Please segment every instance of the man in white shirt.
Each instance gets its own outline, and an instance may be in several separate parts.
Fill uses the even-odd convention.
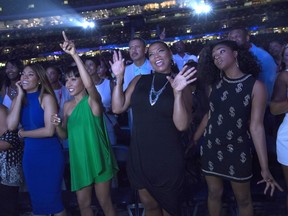
[[[129,84],[135,76],[140,75],[150,74],[152,70],[152,67],[145,55],[147,50],[146,47],[145,41],[141,38],[134,38],[130,40],[129,45],[129,53],[131,60],[132,58],[133,63],[125,68],[124,78],[124,82],[123,86],[124,90],[126,90]]]
[[[174,63],[178,66],[179,72],[183,67],[189,60],[194,60],[192,61],[198,62],[198,58],[194,55],[189,55],[189,54],[185,52],[185,45],[183,41],[178,41],[173,44],[173,45],[177,53],[173,55],[173,59]]]

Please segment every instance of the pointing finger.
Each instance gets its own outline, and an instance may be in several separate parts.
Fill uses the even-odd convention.
[[[62,30],[62,34],[65,41],[68,41],[68,39],[64,30],[63,32]]]

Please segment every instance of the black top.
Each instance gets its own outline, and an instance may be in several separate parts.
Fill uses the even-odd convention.
[[[150,194],[154,197],[165,210],[172,215],[180,215],[181,193],[184,174],[184,154],[180,140],[180,133],[176,128],[173,121],[173,111],[174,99],[173,90],[169,82],[156,102],[152,107],[149,101],[149,94],[154,74],[149,75],[142,75],[135,87],[131,100],[131,105],[133,116],[132,137],[128,165],[128,175],[131,183],[135,188],[140,189],[144,188],[148,190]],[[154,90],[158,91],[167,83],[166,75],[155,73]]]

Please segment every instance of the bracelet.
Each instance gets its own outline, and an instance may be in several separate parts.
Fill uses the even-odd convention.
[[[20,133],[22,130],[21,128],[19,131],[18,129],[18,136],[19,138],[23,138]]]

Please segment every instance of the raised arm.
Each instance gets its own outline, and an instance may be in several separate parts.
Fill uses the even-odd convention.
[[[267,91],[263,83],[257,80],[253,88],[252,97],[252,107],[251,114],[250,131],[252,138],[256,151],[261,169],[261,174],[263,179],[257,183],[262,183],[266,182],[266,187],[264,191],[265,195],[268,190],[271,187],[270,195],[272,196],[276,187],[282,191],[282,189],[274,179],[270,172],[268,165],[268,160],[265,133],[263,122],[267,98]]]
[[[187,67],[184,67],[177,75],[174,79],[170,77],[167,77],[173,89],[174,96],[174,100],[173,119],[175,125],[178,130],[182,131],[187,129],[191,121],[192,113],[192,92],[188,85],[196,80],[194,76],[196,72],[195,68],[191,68],[187,70],[186,71]]]
[[[63,44],[60,44],[61,48],[67,53],[71,55],[71,56],[75,62],[79,71],[80,76],[85,87],[89,95],[89,104],[94,115],[98,116],[102,114],[102,106],[101,97],[97,90],[96,89],[94,84],[90,76],[86,70],[85,66],[81,59],[76,51],[75,44],[67,38],[65,32],[62,32],[64,40]]]
[[[285,71],[279,73],[275,82],[272,98],[270,105],[270,110],[272,114],[277,115],[281,114],[286,113],[288,112],[288,100],[287,96],[288,84],[288,73]]]
[[[12,131],[17,129],[18,126],[20,121],[20,113],[23,101],[24,96],[24,92],[21,86],[21,81],[19,81],[16,83],[18,94],[14,99],[13,99],[11,107],[7,118],[7,122],[8,130]]]
[[[120,51],[116,52],[117,51],[114,51],[113,56],[113,62],[109,62],[111,66],[112,71],[116,78],[116,84],[113,89],[112,94],[112,111],[117,114],[119,114],[127,110],[130,105],[131,97],[132,94],[134,90],[135,86],[137,82],[141,76],[138,76],[133,79],[129,85],[125,92],[123,92],[124,72],[125,71],[124,60]]]

